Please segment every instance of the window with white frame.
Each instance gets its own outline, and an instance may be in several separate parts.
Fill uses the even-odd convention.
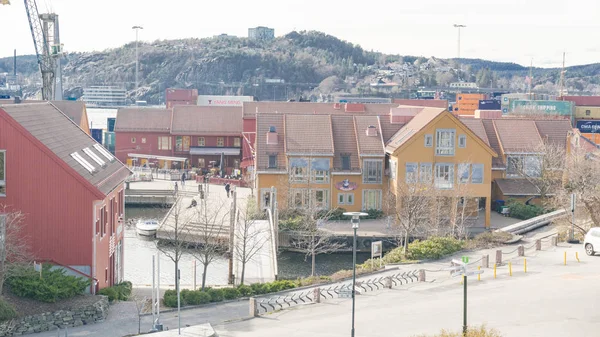
[[[425,137],[425,141],[424,146],[427,147],[432,147],[433,145],[433,135],[431,134],[426,134]]]
[[[224,137],[218,137],[217,140],[217,147],[224,147]]]
[[[482,184],[484,179],[484,165],[482,164],[472,164],[472,166],[471,183],[476,184]]]
[[[418,180],[418,164],[416,163],[406,163],[405,171],[406,169],[405,178],[405,182],[409,184],[416,183]]]
[[[363,160],[363,183],[372,184],[382,184],[382,175],[383,167],[382,169],[383,160]]]
[[[106,166],[106,163],[89,148],[84,148],[83,151],[86,154],[94,161],[99,165],[103,167]]]
[[[294,182],[303,183],[308,181],[308,160],[305,158],[290,158],[289,161],[290,172],[289,177],[289,182]]]
[[[312,200],[312,204],[315,208],[322,209],[328,209],[329,207],[329,190],[325,189],[315,189],[317,190],[313,190],[313,192],[311,196]]]
[[[99,144],[94,144],[93,147],[103,156],[109,161],[111,162],[115,161],[116,158],[101,145]]]
[[[454,181],[454,164],[438,163],[435,167],[435,186],[440,189],[452,189]]]
[[[0,150],[0,196],[6,196],[6,151],[4,150]]]
[[[458,143],[458,147],[461,148],[466,148],[466,142],[467,140],[466,135],[459,135]]]
[[[392,179],[396,179],[397,173],[397,161],[389,159],[390,178]]]
[[[459,183],[464,184],[469,183],[470,177],[470,164],[466,163],[462,163],[458,164],[458,170],[457,174]]]
[[[233,140],[234,147],[240,147],[241,145],[241,139],[239,137],[235,137]]]
[[[309,206],[310,198],[309,190],[307,189],[291,189],[291,197],[289,201],[290,205],[288,206],[295,208],[302,208],[307,207]]]
[[[353,205],[354,203],[354,193],[338,193],[338,205]]]
[[[171,150],[172,148],[172,138],[167,136],[163,137],[158,137],[158,149],[161,150]]]
[[[432,180],[432,164],[430,163],[421,163],[420,166],[420,170],[419,175],[420,179],[420,183],[425,184],[431,184]]]
[[[455,151],[455,129],[436,129],[436,155],[443,156],[453,156]]]
[[[146,143],[146,138],[144,137],[141,138],[141,143],[144,144]]]
[[[198,146],[200,147],[204,147],[205,145],[205,137],[198,137]]]
[[[136,137],[131,137],[131,143],[136,143]]]
[[[329,183],[330,158],[312,158],[310,167],[311,177],[311,182],[318,183]]]
[[[507,155],[507,176],[512,177],[526,176],[536,178],[541,176],[541,172],[542,160],[540,156],[536,155]]]
[[[382,190],[372,189],[363,189],[363,194],[362,209],[366,211],[373,209],[377,210],[381,210],[382,202]]]
[[[76,152],[75,152],[71,154],[71,157],[74,159],[87,170],[91,173],[95,173],[96,171],[95,167],[91,164],[78,153]]]

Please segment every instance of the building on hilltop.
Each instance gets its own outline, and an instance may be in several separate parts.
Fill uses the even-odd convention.
[[[274,39],[275,37],[274,29],[266,27],[260,26],[257,27],[248,29],[248,37],[249,39],[269,41]]]
[[[92,86],[90,87],[84,88],[84,93],[82,99],[88,106],[101,107],[121,107],[127,105],[127,92],[125,88],[116,86]]]
[[[39,103],[0,105],[0,196],[0,204],[9,207],[11,211],[20,211],[24,215],[23,240],[29,245],[36,261],[46,261],[64,267],[68,272],[94,280],[91,292],[123,281],[123,247],[124,181],[131,173],[126,167],[81,129],[75,122],[60,111],[52,102]]]

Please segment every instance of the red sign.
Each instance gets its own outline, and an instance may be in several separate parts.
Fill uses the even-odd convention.
[[[337,185],[335,185],[338,190],[345,191],[352,191],[356,189],[357,188],[357,184],[353,182],[351,182],[347,179],[344,180],[342,181],[335,184]]]

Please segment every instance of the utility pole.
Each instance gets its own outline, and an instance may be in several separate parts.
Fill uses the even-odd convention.
[[[237,193],[235,185],[232,192],[233,200],[231,208],[230,220],[230,224],[229,252],[229,284],[234,285],[235,283],[233,267],[234,252],[235,248],[234,244],[235,236],[235,228],[237,224],[236,221],[238,219],[237,214],[237,206],[236,201],[237,197]]]
[[[459,82],[460,80],[460,71],[462,70],[462,66],[460,64],[460,47],[461,49],[460,38],[461,28],[466,28],[466,25],[458,24],[454,24],[453,26],[458,29],[458,33],[457,48],[458,49],[457,54],[457,62],[459,62]]]
[[[136,31],[136,42],[135,46],[136,56],[136,60],[135,79],[135,86],[136,94],[139,87],[139,61],[138,42],[138,36],[139,30],[144,28],[141,26],[135,26],[131,27]]]

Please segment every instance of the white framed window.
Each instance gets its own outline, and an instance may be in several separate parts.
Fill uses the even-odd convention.
[[[362,209],[366,211],[371,210],[369,209],[381,210],[382,202],[382,190],[376,189],[364,189],[363,192]]]
[[[330,158],[312,158],[310,161],[310,166],[311,182],[318,183],[318,184],[329,183]]]
[[[72,159],[73,158],[81,165],[87,170],[91,173],[97,172],[96,171],[95,167],[82,157],[79,153],[75,152],[71,154]]]
[[[233,141],[234,147],[240,147],[241,145],[241,141],[239,137],[235,137]]]
[[[466,143],[467,139],[466,135],[459,135],[458,143],[458,147],[461,148],[466,148]]]
[[[363,169],[363,183],[372,184],[381,184],[382,182],[383,160],[364,160],[363,163],[364,168]]]
[[[471,183],[476,184],[482,184],[484,180],[484,165],[482,164],[473,164],[472,166]]]
[[[203,147],[205,146],[205,138],[203,137],[198,137],[198,146]]]
[[[198,158],[198,167],[200,168],[204,168],[206,166],[205,163],[205,158]]]
[[[405,171],[406,169],[405,178],[405,182],[409,184],[416,183],[418,180],[418,164],[416,163],[406,163]]]
[[[354,205],[354,193],[338,193],[338,205]]]
[[[327,183],[329,180],[329,172],[324,170],[313,170],[311,171],[312,175],[311,178],[313,182],[318,183]]]
[[[165,136],[167,137],[158,137],[158,150],[171,150],[172,148],[172,142],[171,137]]]
[[[293,182],[307,182],[308,178],[307,173],[307,168],[305,167],[293,167],[291,168],[290,181]]]
[[[392,179],[396,179],[397,175],[397,161],[389,159],[390,178]]]
[[[6,151],[4,150],[0,150],[0,196],[6,196]]]
[[[329,190],[325,189],[315,189],[317,190],[313,190],[313,192],[311,196],[313,206],[316,208],[323,209],[328,209],[329,207]]]
[[[142,138],[141,139],[141,143],[144,144],[146,143],[146,138],[144,137]]]
[[[115,157],[101,145],[99,144],[94,144],[94,148],[108,160],[112,163],[115,159]]]
[[[433,135],[431,134],[426,134],[425,137],[425,141],[424,146],[427,147],[432,147],[433,145]]]
[[[431,163],[421,163],[420,166],[419,179],[420,177],[420,183],[425,184],[431,184],[432,180],[432,168],[433,168]]]
[[[291,197],[289,201],[290,205],[289,206],[293,208],[303,208],[308,206],[310,201],[310,197],[309,190],[307,189],[291,189]]]
[[[454,181],[454,164],[439,163],[435,165],[435,184],[437,188],[442,189],[452,189]]]
[[[224,138],[222,137],[218,137],[217,140],[217,147],[224,147]]]
[[[470,164],[466,163],[462,163],[458,164],[458,170],[457,174],[459,183],[464,184],[469,183],[470,177]]]
[[[455,129],[436,129],[436,155],[441,156],[453,156],[455,151]]]
[[[103,167],[107,164],[89,148],[84,148],[83,151],[86,154],[99,165]]]
[[[536,178],[541,176],[541,170],[542,160],[540,156],[534,155],[507,155],[507,176],[512,177],[526,176]]]
[[[136,137],[131,137],[131,143],[136,143]]]

